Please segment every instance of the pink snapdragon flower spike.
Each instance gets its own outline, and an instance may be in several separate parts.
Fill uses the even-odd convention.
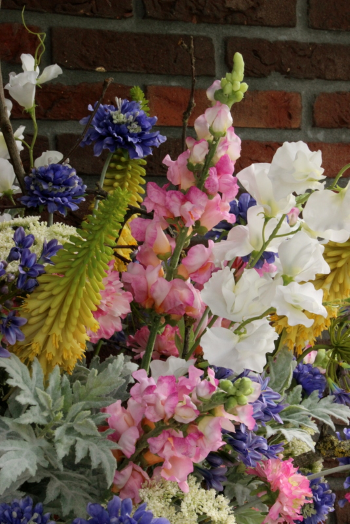
[[[230,206],[229,202],[223,200],[218,193],[212,200],[208,200],[205,208],[200,218],[200,225],[206,227],[208,231],[209,231],[219,223],[220,221],[225,220],[232,224],[236,222],[236,216],[230,212]]]
[[[188,150],[179,155],[176,161],[171,160],[170,156],[168,155],[164,158],[163,162],[168,168],[167,177],[170,182],[174,185],[179,186],[179,190],[186,190],[190,187],[195,185],[195,178],[193,172],[188,169],[187,165],[191,152]]]
[[[133,413],[134,417],[128,410],[121,406],[121,400],[118,400],[113,404],[101,410],[101,411],[110,415],[107,421],[110,428],[115,430],[113,434],[109,435],[108,439],[113,441],[119,444],[120,450],[126,457],[130,458],[135,451],[136,447],[135,446],[137,441],[141,434],[141,433],[138,427],[144,415],[144,410],[140,407],[134,406]]]
[[[196,166],[198,164],[203,164],[207,155],[209,151],[209,145],[207,141],[203,139],[197,141],[191,137],[186,137],[186,145],[190,151],[190,155],[188,159],[188,163],[192,166]]]
[[[227,131],[226,136],[220,138],[213,160],[215,165],[221,157],[227,154],[231,160],[231,161],[235,162],[241,155],[241,140],[235,133],[233,127],[229,127]]]
[[[195,120],[194,125],[194,126],[198,139],[203,139],[208,140],[212,139],[212,136],[209,130],[209,124],[204,113]]]
[[[169,357],[171,356],[178,357],[178,350],[175,343],[175,334],[180,335],[178,327],[167,324],[162,334],[157,335],[152,355],[152,359],[156,360],[163,356]],[[141,358],[145,351],[150,332],[148,326],[144,326],[137,331],[134,336],[128,336],[128,343],[137,354],[136,358]]]
[[[137,403],[141,405],[145,406],[144,395],[151,393],[156,389],[156,383],[152,377],[147,377],[147,373],[144,369],[140,369],[131,374],[137,383],[131,388],[130,393],[132,399]]]
[[[166,423],[175,413],[176,407],[179,401],[178,396],[175,376],[168,375],[170,376],[159,377],[156,387],[153,391],[149,392],[145,391],[143,398],[143,402],[146,406],[145,413],[146,418],[152,422],[157,422],[163,419]]]
[[[137,465],[132,462],[130,462],[123,470],[115,472],[113,483],[112,491],[117,491],[122,499],[128,498],[132,499],[134,504],[138,504],[142,501],[139,495],[139,491],[144,483],[151,480],[148,475],[141,467]]]
[[[89,329],[87,332],[92,343],[96,343],[101,338],[109,339],[114,333],[122,330],[121,320],[125,318],[130,311],[130,304],[133,298],[131,293],[123,290],[123,285],[119,278],[119,272],[114,270],[114,260],[108,263],[109,268],[106,276],[103,280],[104,289],[100,291],[101,297],[101,301],[96,310],[92,312],[94,317],[99,323],[99,327],[98,331],[94,333]]]
[[[166,190],[170,184],[166,184],[164,187],[159,187],[156,183],[152,182],[147,182],[147,195],[143,202],[146,208],[147,212],[154,211],[155,216],[163,217],[168,218],[173,218],[173,216],[169,210],[166,204]],[[135,219],[131,222],[131,226],[134,221]]]
[[[215,80],[213,83],[206,91],[207,98],[212,102],[215,103],[216,101],[214,96],[216,91],[221,89],[221,81],[219,80]]]
[[[215,195],[219,192],[221,193],[224,200],[230,202],[234,199],[238,192],[237,178],[232,176],[234,167],[234,163],[229,159],[228,155],[223,155],[215,166],[210,168],[208,177],[205,182],[205,188],[210,195]]]
[[[179,266],[178,270],[182,276],[186,278],[190,277],[195,282],[202,284],[208,281],[215,267],[214,260],[214,256],[212,252],[213,240],[208,240],[208,247],[206,247],[202,244],[195,245],[189,249],[186,256],[182,260],[181,266]]]
[[[145,308],[151,308],[155,302],[150,292],[153,284],[163,275],[163,270],[161,265],[154,267],[150,265],[145,268],[140,264],[131,262],[127,267],[127,271],[122,274],[122,280],[126,289],[132,293],[135,301]]]
[[[175,279],[169,282],[163,278],[160,278],[152,285],[151,292],[154,299],[154,306],[157,313],[162,314],[179,315],[181,316],[185,314],[187,309],[192,307],[195,300],[195,296],[191,284],[180,279]]]
[[[194,225],[196,221],[200,219],[205,210],[208,203],[208,196],[202,191],[196,187],[191,187],[185,195],[179,191],[168,191],[167,196],[167,205],[169,209],[173,214],[174,217],[181,217],[186,227],[190,227]]]
[[[307,503],[312,503],[312,494],[308,478],[298,472],[298,468],[293,467],[292,457],[286,460],[271,459],[261,462],[254,468],[247,468],[247,474],[256,475],[269,485],[270,490],[277,493],[277,498],[271,507],[268,514],[262,524],[277,524],[284,523],[293,524],[294,521],[303,521],[303,516],[300,514],[302,506]],[[307,500],[309,496],[311,500]]]
[[[182,423],[187,424],[193,421],[200,415],[200,411],[196,407],[196,406],[188,395],[184,395],[183,400],[177,403],[174,414],[174,419],[178,422]]]
[[[165,221],[161,221],[157,216],[153,220],[140,218],[136,218],[131,221],[130,226],[132,235],[137,241],[144,242],[144,244],[152,249],[156,255],[160,254],[163,255],[169,253],[169,257],[172,251],[171,241],[172,239],[162,231],[169,225]]]
[[[210,132],[211,131],[214,136],[220,136],[224,135],[229,127],[231,127],[233,122],[231,113],[229,107],[221,102],[217,101],[213,107],[209,108],[205,111],[205,117],[208,123]]]

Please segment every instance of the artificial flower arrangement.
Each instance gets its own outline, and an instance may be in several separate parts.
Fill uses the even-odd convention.
[[[0,521],[5,524],[64,522],[100,524],[196,524],[274,524],[304,521],[308,524],[323,522],[336,503],[325,476],[350,469],[350,430],[333,434],[335,420],[348,424],[350,416],[347,370],[350,364],[350,330],[348,312],[350,289],[350,187],[337,186],[346,166],[327,189],[320,151],[312,153],[304,142],[282,144],[271,163],[254,164],[233,175],[242,144],[232,125],[231,106],[241,101],[248,86],[243,82],[244,66],[242,55],[235,53],[233,70],[206,90],[211,106],[195,122],[196,137],[187,137],[187,149],[175,160],[164,157],[169,184],[161,187],[149,181],[146,199],[142,200],[146,158],[166,138],[151,130],[156,122],[139,87],[131,89],[130,100],[116,99],[115,105],[96,104],[81,122],[85,127],[80,146],[93,144],[95,156],[108,151],[94,205],[78,229],[52,219],[77,209],[86,196],[86,187],[61,152],[49,151],[34,159],[33,151],[37,130],[35,115],[35,87],[63,73],[56,64],[39,71],[44,35],[39,33],[40,44],[34,57],[22,54],[23,73],[12,73],[5,89],[32,117],[35,131],[31,145],[24,141],[23,126],[11,135],[0,134],[0,188],[4,203],[0,220],[0,394]],[[22,177],[10,141],[15,140],[17,156],[24,146],[29,150],[31,172]],[[4,121],[10,117],[12,103],[0,95],[0,110]],[[340,466],[324,471],[323,458],[338,457]],[[38,215],[44,208],[49,213],[47,225]],[[110,353],[106,359],[98,358],[101,349]]]

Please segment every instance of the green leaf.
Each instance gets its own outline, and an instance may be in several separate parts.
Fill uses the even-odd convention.
[[[329,396],[319,399],[317,390],[311,393],[309,397],[304,400],[301,405],[305,408],[309,410],[311,416],[317,419],[330,426],[335,431],[335,426],[332,417],[340,420],[348,424],[350,417],[350,407],[343,405],[334,403],[334,396]]]
[[[291,405],[300,405],[302,400],[302,385],[298,385],[292,389],[288,394],[286,398],[287,403]]]
[[[304,407],[299,405],[292,405],[287,407],[280,412],[280,416],[284,424],[291,424],[297,428],[301,426],[305,426],[317,431],[317,426],[311,419],[311,415],[308,410]]]
[[[120,449],[120,447],[115,443],[106,439],[105,440],[99,439],[86,439],[78,438],[76,441],[76,463],[78,463],[89,453],[91,459],[91,463],[93,470],[99,466],[103,467],[106,479],[106,487],[109,487],[112,483],[116,468],[116,461],[111,451],[113,449]]]
[[[274,428],[270,426],[266,426],[266,432],[267,438],[278,433],[279,433],[289,442],[294,438],[300,440],[306,444],[311,450],[314,450],[315,444],[312,439],[309,433],[301,429],[297,428],[288,428],[281,426]]]
[[[290,386],[293,376],[293,371],[296,366],[296,361],[293,360],[293,353],[285,347],[277,354],[276,360],[272,357],[268,357],[269,368],[269,372],[270,378],[269,387],[281,394]]]
[[[246,507],[248,508],[241,507],[239,511],[240,512],[235,512],[235,519],[237,524],[260,524],[264,521],[266,514],[267,513],[262,513],[251,508],[252,507]]]
[[[35,405],[39,404],[35,392],[37,376],[35,375],[33,380],[30,374],[28,368],[24,365],[16,355],[12,354],[10,358],[0,359],[0,367],[5,368],[9,375],[7,382],[9,385],[20,390],[16,395],[17,402],[26,405],[30,404]],[[35,365],[35,369],[37,370],[37,365]]]

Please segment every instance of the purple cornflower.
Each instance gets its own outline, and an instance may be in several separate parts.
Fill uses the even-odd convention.
[[[307,364],[299,363],[293,372],[293,377],[297,383],[301,385],[305,393],[309,395],[314,391],[318,390],[320,399],[326,387],[327,383],[325,376],[321,374],[320,370],[316,367],[313,367],[312,364]]]
[[[209,469],[204,468],[197,465],[195,465],[194,470],[198,473],[204,478],[206,485],[207,489],[214,489],[217,491],[223,491],[224,488],[222,482],[224,482],[228,479],[226,478],[227,468],[225,467],[220,467]]]
[[[0,522],[3,524],[27,524],[30,522],[36,524],[54,524],[54,521],[50,521],[50,513],[43,514],[43,507],[41,503],[36,504],[33,508],[33,501],[29,496],[20,500],[14,499],[10,504],[4,503],[0,503]]]
[[[157,147],[167,139],[157,131],[152,133],[151,129],[155,124],[158,118],[147,116],[145,112],[141,110],[139,102],[116,98],[116,107],[112,105],[100,105],[91,123],[91,126],[80,145],[83,147],[94,142],[94,152],[95,156],[99,156],[104,148],[112,152],[119,148],[127,150],[131,159],[142,158],[152,153],[152,148]],[[79,123],[85,126],[90,117],[86,116]],[[89,104],[88,109],[93,112],[93,107]]]
[[[327,482],[323,482],[318,478],[310,481],[310,487],[312,491],[313,499],[312,504],[305,504],[302,510],[305,524],[318,524],[325,521],[328,514],[334,511],[334,503],[337,496],[331,491]]]
[[[46,166],[42,166],[32,170],[32,174],[25,177],[25,184],[28,195],[21,198],[21,202],[28,207],[32,207],[47,206],[48,212],[51,213],[57,211],[66,216],[68,208],[73,211],[78,209],[78,204],[85,200],[82,196],[86,188],[81,178],[77,176],[75,169],[65,164],[51,164]]]
[[[249,431],[245,425],[241,423],[240,429],[236,429],[235,433],[227,432],[225,436],[226,441],[238,454],[237,458],[245,464],[246,466],[255,467],[257,463],[265,458],[271,459],[273,458],[277,458],[277,454],[283,452],[283,447],[281,444],[277,445],[269,445],[267,441],[264,437],[256,435],[253,431]]]
[[[15,260],[19,260],[23,249],[29,249],[33,244],[35,239],[33,234],[26,235],[24,230],[22,226],[17,228],[14,234],[13,239],[15,243],[15,247],[11,248],[10,252],[7,259],[9,263],[10,262]]]
[[[114,496],[112,500],[108,502],[107,509],[103,508],[100,504],[89,503],[87,507],[87,513],[92,517],[87,520],[80,518],[76,518],[73,522],[73,524],[170,524],[166,518],[153,518],[152,512],[146,510],[147,504],[141,504],[132,516],[133,506],[130,498],[122,500],[117,496]]]
[[[17,288],[22,289],[29,292],[37,285],[36,277],[45,272],[42,264],[37,264],[37,256],[35,253],[31,253],[27,248],[22,250],[20,262],[18,270],[20,274],[17,281]]]
[[[38,261],[39,265],[40,264],[48,263],[53,264],[53,262],[51,262],[51,257],[55,256],[57,254],[58,250],[62,248],[63,246],[59,244],[57,239],[53,239],[51,240],[47,243],[46,239],[45,238],[43,245],[43,247],[42,252]]]
[[[283,425],[283,422],[279,415],[279,413],[288,405],[281,402],[282,398],[280,394],[271,389],[268,385],[271,377],[264,378],[260,375],[253,375],[248,377],[254,381],[259,383],[261,387],[261,393],[258,399],[253,404],[253,416],[255,420],[260,421],[263,425],[273,419]]]
[[[16,341],[22,341],[26,338],[20,329],[20,327],[27,323],[27,319],[21,317],[17,317],[15,311],[10,311],[7,315],[4,311],[0,313],[0,331],[3,336],[8,344],[11,345],[15,344]]]

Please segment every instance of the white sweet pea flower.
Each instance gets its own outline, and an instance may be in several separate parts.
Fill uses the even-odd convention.
[[[187,361],[183,359],[171,356],[165,361],[157,360],[153,360],[150,364],[151,374],[156,382],[160,376],[168,376],[173,375],[177,378],[184,375],[188,372],[188,368],[193,365],[194,361]]]
[[[350,235],[350,182],[348,185],[337,193],[330,190],[318,191],[311,194],[307,202],[303,211],[303,218],[309,228],[317,233],[320,237],[340,243],[347,241]]]
[[[313,280],[317,274],[328,274],[330,271],[330,267],[324,259],[322,255],[324,251],[324,247],[315,239],[310,238],[305,231],[300,231],[291,237],[283,241],[279,247],[278,251],[279,261],[282,267],[282,274],[298,282]]]
[[[62,74],[62,69],[57,64],[51,65],[45,68],[39,77],[39,67],[35,67],[35,60],[33,56],[29,54],[22,54],[21,57],[23,73],[16,74],[12,72],[9,76],[9,83],[5,86],[12,98],[18,102],[23,107],[28,110],[32,108],[34,104],[36,88],[37,83],[39,85],[55,78],[60,74]]]
[[[309,319],[303,312],[303,310],[316,314],[321,315],[325,318],[327,317],[327,310],[322,304],[323,292],[321,289],[317,291],[310,282],[304,284],[300,284],[296,282],[292,282],[286,286],[281,285],[277,286],[275,296],[271,302],[272,307],[275,307],[278,315],[285,315],[288,319],[288,325],[293,326],[300,324],[309,327],[314,323],[314,319]]]
[[[13,184],[15,177],[15,173],[12,164],[7,160],[3,158],[0,158],[0,196],[7,193],[18,192],[19,188]]]
[[[245,326],[244,333],[236,335],[233,331],[239,326],[237,324],[232,327],[232,330],[221,327],[214,327],[207,330],[201,339],[201,345],[203,349],[204,357],[210,364],[233,369],[238,375],[246,369],[262,373],[266,362],[266,353],[274,351],[274,342],[278,337],[276,331],[271,327],[266,319],[261,319],[253,321]]]
[[[212,251],[214,255],[217,264],[225,260],[231,260],[237,256],[245,256],[251,253],[260,251],[265,240],[269,238],[279,222],[279,218],[271,218],[264,227],[265,218],[263,206],[251,206],[247,212],[247,226],[238,225],[232,228],[227,235],[227,239],[214,244]],[[271,240],[265,251],[277,252],[278,246],[283,240],[283,238],[278,237]],[[291,230],[286,220],[284,220],[277,234],[284,234],[290,232]]]
[[[278,199],[286,197],[292,193],[302,194],[308,189],[323,189],[321,181],[326,178],[323,174],[324,170],[321,166],[322,160],[322,151],[312,152],[304,142],[300,141],[290,143],[286,142],[277,150],[273,158],[268,174],[268,176],[272,182],[274,195]]]
[[[63,158],[63,154],[57,151],[52,151],[48,150],[44,152],[43,152],[40,157],[37,158],[34,162],[34,167],[36,168],[49,165],[51,164],[55,164],[59,163],[62,159]]]
[[[260,315],[266,311],[269,307],[269,303],[270,294],[268,293],[271,282],[260,277],[254,269],[245,270],[236,284],[233,272],[227,266],[225,268],[214,273],[201,291],[201,297],[204,303],[209,306],[213,314],[226,319],[237,322]]]
[[[10,100],[5,98],[5,104],[8,115],[8,118],[10,118],[13,105],[12,101]]]
[[[2,158],[9,159],[10,157],[6,143],[4,138],[3,133],[0,132],[0,158]],[[24,139],[24,137],[23,133],[25,129],[25,126],[20,126],[14,133],[14,138]],[[16,145],[19,152],[23,150],[23,145],[22,145],[21,141],[17,140],[16,141]]]
[[[238,173],[237,178],[246,190],[257,202],[258,206],[263,206],[266,216],[270,217],[274,217],[278,215],[289,213],[295,205],[295,198],[291,193],[287,196],[277,201],[274,196],[272,183],[267,175],[269,171],[271,164],[265,163],[256,163],[244,169]]]

